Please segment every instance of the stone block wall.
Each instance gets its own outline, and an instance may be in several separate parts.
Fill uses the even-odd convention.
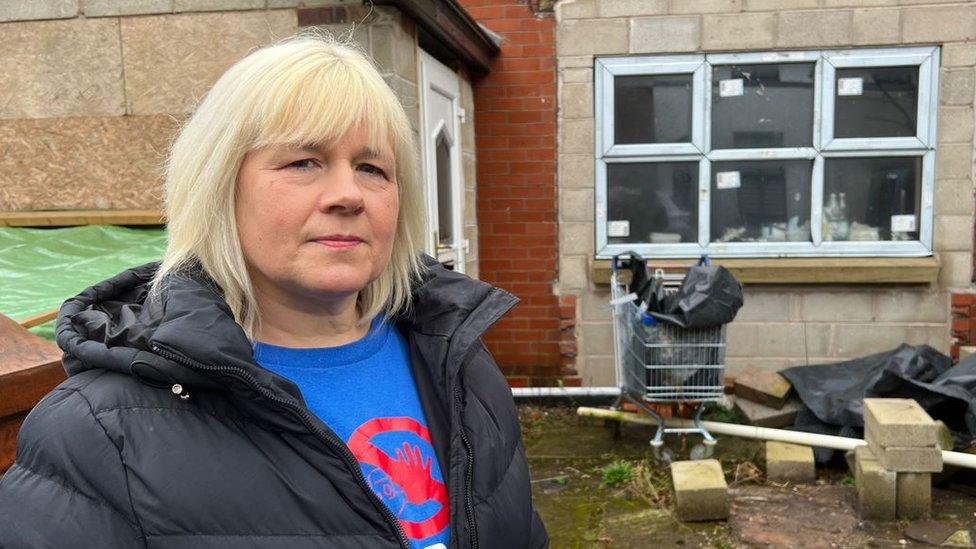
[[[944,352],[950,352],[950,294],[970,288],[973,270],[973,193],[974,69],[976,62],[976,4],[970,2],[883,0],[559,0],[556,5],[558,92],[559,292],[579,296],[577,369],[585,385],[614,385],[608,286],[595,285],[590,276],[595,247],[593,61],[596,55],[749,51],[927,44],[942,44],[935,197],[934,250],[942,266],[936,284],[917,286],[848,285],[842,286],[748,286],[744,308],[728,330],[728,368],[733,373],[748,363],[775,369],[793,365],[840,360],[886,350],[902,342],[927,343]]]

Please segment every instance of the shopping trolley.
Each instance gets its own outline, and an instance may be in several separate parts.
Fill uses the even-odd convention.
[[[663,435],[671,433],[700,433],[704,439],[702,444],[696,444],[691,451],[691,459],[704,459],[712,456],[716,440],[701,423],[701,416],[706,403],[719,400],[724,394],[724,376],[726,325],[704,328],[685,328],[657,320],[647,312],[647,304],[642,302],[620,278],[621,261],[636,261],[635,257],[621,258],[630,254],[620,254],[612,259],[611,288],[616,376],[622,393],[617,408],[626,399],[656,419],[658,426],[651,443],[656,459],[670,463],[674,454],[664,447]],[[667,428],[661,414],[647,403],[697,403],[693,418],[694,428]],[[685,274],[665,274],[663,268],[657,268],[652,276],[663,286],[665,295],[677,292]],[[699,260],[708,264],[707,255]]]

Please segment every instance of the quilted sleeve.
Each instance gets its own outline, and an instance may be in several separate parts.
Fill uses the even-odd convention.
[[[0,547],[11,549],[30,548],[81,547],[119,548],[145,547],[145,540],[129,499],[126,472],[119,450],[95,415],[87,398],[77,389],[58,387],[41,400],[27,416],[18,434],[16,461],[0,480]]]

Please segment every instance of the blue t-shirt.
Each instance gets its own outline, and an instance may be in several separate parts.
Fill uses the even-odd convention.
[[[307,348],[291,348],[256,342],[253,356],[260,365],[297,383],[310,409],[344,441],[358,460],[368,484],[399,520],[414,549],[446,548],[449,542],[449,518],[448,497],[412,374],[407,343],[399,331],[381,315],[374,319],[367,334],[359,340],[335,347]]]

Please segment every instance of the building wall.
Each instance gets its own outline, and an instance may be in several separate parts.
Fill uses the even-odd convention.
[[[936,284],[918,286],[748,286],[744,306],[728,331],[728,370],[733,373],[748,363],[776,369],[793,365],[834,361],[889,349],[902,342],[929,344],[946,353],[950,350],[950,293],[970,289],[973,267],[973,134],[974,64],[976,60],[976,4],[970,2],[875,0],[558,0],[556,11],[559,105],[559,293],[578,295],[579,356],[576,364],[585,385],[614,385],[608,286],[595,286],[590,275],[594,252],[594,156],[593,59],[595,55],[743,51],[943,43],[936,171],[934,247],[942,266]]]
[[[474,92],[478,157],[477,213],[480,230],[480,272],[483,279],[516,294],[522,301],[486,333],[485,341],[513,385],[575,383],[575,295],[557,296],[557,251],[556,136],[554,24],[552,13],[540,10],[536,2],[513,0],[460,0],[462,4],[476,20],[502,37],[501,52],[493,62],[491,73],[475,82]]]
[[[384,78],[401,100],[419,140],[417,33],[413,22],[393,7],[366,7],[352,0],[38,0],[0,3],[0,62],[7,70],[0,89],[0,211],[79,209],[161,209],[162,162],[178,127],[223,72],[251,50],[297,32],[300,27],[315,26],[348,38],[373,57]],[[467,210],[473,210],[475,152],[470,81],[461,81],[469,119],[463,126],[462,146],[466,165]],[[478,241],[474,215],[469,218],[465,230],[472,242]],[[477,276],[477,246],[468,257],[468,272]]]

